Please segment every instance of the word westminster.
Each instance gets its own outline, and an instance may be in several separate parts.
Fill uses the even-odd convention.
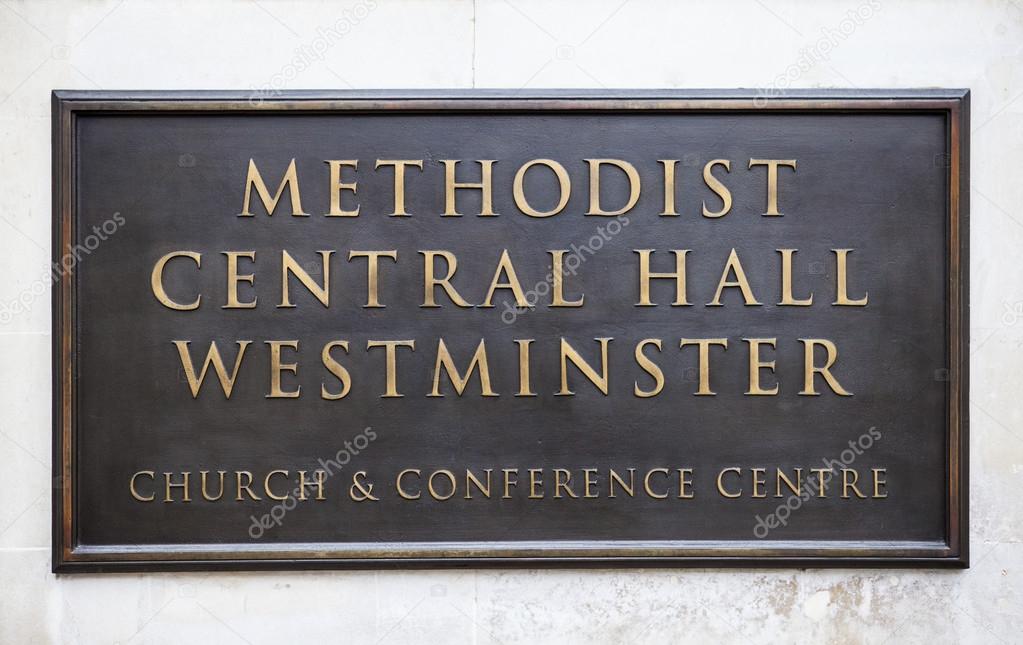
[[[459,265],[457,253],[442,249],[418,249],[413,253],[421,270],[421,308],[494,308],[495,296],[506,296],[522,309],[536,307],[523,288],[514,259],[506,248],[495,252],[495,268],[489,281],[472,294],[452,284]],[[643,249],[630,249],[636,268],[634,307],[689,307],[695,304],[687,279],[689,257],[701,257],[691,249]],[[639,201],[643,182],[632,163],[618,159],[585,159],[589,172],[589,206],[584,215],[607,218],[610,233],[621,232],[623,218]],[[550,218],[564,211],[573,187],[564,165],[551,159],[534,159],[519,166],[512,183],[513,202],[523,215],[534,218]],[[180,281],[189,272],[211,271],[202,251],[180,248],[154,259],[150,283],[153,296],[163,307],[176,312],[194,311],[209,305],[202,293],[184,293]],[[192,340],[172,339],[192,396],[197,398],[212,366],[225,398],[229,398],[253,340],[239,339],[228,361],[215,341],[209,341],[198,361],[193,358]],[[431,386],[425,396],[445,397],[444,375],[457,396],[465,394],[474,375],[478,377],[480,397],[499,396],[491,379],[487,339],[480,338],[464,370],[459,369],[443,337],[427,342],[434,347]],[[606,397],[611,392],[608,349],[613,337],[590,337],[582,354],[580,341],[561,338],[555,350],[561,370],[557,396],[574,396],[569,380],[570,366]],[[295,281],[325,308],[331,307],[331,272],[336,250],[317,250],[319,270],[311,272],[284,248],[274,261],[279,287],[274,308],[294,309],[293,286]],[[295,159],[291,160],[273,195],[253,159],[249,160],[239,217],[256,217],[255,194],[266,216],[273,216],[287,193],[292,217],[310,217],[303,205]],[[822,395],[821,385],[837,396],[853,396],[834,373],[839,354],[836,342],[823,338],[798,338],[804,357],[798,395]],[[215,253],[223,258],[224,296],[220,309],[256,309],[260,304],[255,273],[247,273],[257,262],[255,250],[226,250]],[[551,310],[585,307],[587,294],[573,291],[570,282],[584,260],[577,250],[552,248],[536,252],[544,261]],[[479,160],[479,182],[455,179],[459,160],[439,160],[445,167],[444,217],[458,217],[458,191],[477,190],[481,195],[478,217],[497,217],[493,210],[493,160]],[[774,373],[776,361],[768,360],[777,347],[777,337],[734,338],[748,347],[748,387],[744,393],[751,396],[777,396],[782,388],[764,373]],[[284,379],[296,377],[300,367],[283,354],[299,351],[299,339],[264,340],[269,359],[267,398],[296,399],[302,395],[301,386],[287,386]],[[712,296],[698,302],[705,307],[724,307],[724,294],[734,292],[748,308],[763,305],[763,296],[755,294],[739,255],[733,247],[725,258]],[[396,249],[352,250],[346,255],[347,263],[365,260],[366,309],[386,308],[379,288],[389,271],[384,267],[404,261]],[[329,400],[345,399],[352,387],[353,377],[338,355],[350,351],[349,339],[332,339],[319,348],[320,363],[330,376],[320,386],[319,397]],[[342,180],[343,170],[358,171],[359,160],[327,160],[330,197],[326,217],[360,217],[360,205],[345,202],[357,194],[358,182]],[[398,355],[417,350],[416,338],[366,338],[365,351],[379,350],[386,384],[380,397],[399,398]],[[669,341],[680,349],[694,348],[699,376],[694,396],[714,396],[711,384],[712,356],[730,348],[728,337],[693,338],[678,336]],[[635,338],[633,360],[651,381],[645,385],[635,382],[631,392],[639,398],[657,397],[665,388],[664,372],[652,356],[663,351],[661,338]],[[814,293],[802,293],[793,285],[793,261],[797,248],[771,249],[776,254],[781,297],[771,303],[781,307],[809,307],[815,303]],[[703,201],[702,216],[713,219],[725,216],[732,208],[732,195],[720,176],[731,171],[731,160],[715,158],[703,167],[703,181],[721,202],[712,207]],[[796,171],[796,159],[748,159],[747,170],[767,170],[763,217],[779,217],[779,170]],[[835,282],[831,306],[866,307],[868,293],[850,296],[849,248],[833,248]],[[392,217],[411,217],[406,208],[406,175],[410,169],[422,171],[424,160],[376,160],[375,167],[393,169]],[[557,181],[558,202],[540,209],[525,193],[525,174],[545,171]],[[536,396],[530,363],[534,338],[516,338],[518,376],[513,396]],[[677,160],[660,160],[661,217],[679,217],[675,198]],[[622,172],[629,185],[629,197],[613,208],[602,202],[600,182],[607,170]],[[656,303],[650,291],[654,280],[674,283],[674,298]]]

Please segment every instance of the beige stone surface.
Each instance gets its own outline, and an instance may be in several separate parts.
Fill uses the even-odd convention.
[[[1000,643],[1023,642],[1023,208],[1023,4],[1017,0],[848,0],[755,0],[683,2],[664,0],[424,0],[290,1],[0,0],[0,306],[21,305],[0,330],[0,643],[565,643]],[[973,90],[971,279],[972,341],[971,441],[973,565],[968,571],[864,570],[638,571],[514,570],[53,576],[49,571],[50,391],[49,285],[45,279],[50,247],[49,92],[55,88],[149,89],[452,88],[637,87],[787,87],[968,87]],[[870,17],[838,37],[848,13],[868,10]],[[809,52],[820,54],[812,64],[799,66]],[[323,36],[329,28],[346,32],[338,38]]]

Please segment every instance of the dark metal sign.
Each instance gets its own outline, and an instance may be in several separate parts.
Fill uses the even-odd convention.
[[[967,93],[943,90],[761,96],[739,92],[584,94],[298,94],[252,103],[243,94],[59,92],[54,95],[54,503],[54,570],[511,564],[718,565],[966,564]]]

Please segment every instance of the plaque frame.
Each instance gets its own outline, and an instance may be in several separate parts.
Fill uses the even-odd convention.
[[[52,290],[53,391],[52,568],[55,573],[67,572],[504,566],[521,567],[968,567],[969,277],[969,89],[928,89],[924,90],[823,90],[758,92],[754,90],[460,91],[294,91],[253,102],[248,91],[54,91],[52,95],[52,136],[53,262],[59,262],[75,240],[75,138],[77,117],[82,114],[172,112],[185,115],[217,112],[446,111],[508,112],[546,110],[575,111],[705,111],[762,110],[815,113],[902,111],[942,113],[946,121],[949,182],[946,262],[949,375],[947,395],[945,542],[776,541],[521,541],[324,544],[320,543],[87,546],[78,543],[75,527],[76,415],[75,270],[60,272]]]

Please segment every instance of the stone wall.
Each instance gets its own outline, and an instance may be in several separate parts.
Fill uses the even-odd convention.
[[[1023,637],[1023,363],[1023,183],[1017,163],[1023,165],[1023,3],[1013,0],[867,0],[607,1],[523,0],[187,1],[0,1],[0,400],[0,643],[261,643],[265,642],[440,643],[808,642],[865,643],[1019,642]],[[965,571],[871,570],[497,570],[53,576],[50,572],[50,191],[50,90],[55,89],[246,89],[272,96],[277,91],[307,88],[656,88],[917,87],[970,87],[972,93],[971,568]]]

